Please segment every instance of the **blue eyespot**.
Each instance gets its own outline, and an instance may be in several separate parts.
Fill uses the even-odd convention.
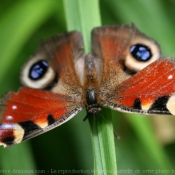
[[[149,60],[152,56],[151,50],[146,46],[141,44],[137,44],[132,46],[131,45],[130,52],[134,58],[138,60],[139,61],[141,61],[145,62]]]
[[[29,71],[29,78],[33,80],[37,80],[43,77],[46,72],[47,72],[48,67],[48,63],[44,60],[41,60],[37,62],[32,65]]]

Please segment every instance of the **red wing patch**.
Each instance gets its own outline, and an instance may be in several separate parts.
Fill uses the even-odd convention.
[[[9,98],[4,104],[4,111],[2,112],[0,130],[0,142],[6,146],[16,143],[18,143],[31,137],[33,137],[39,133],[46,132],[43,130],[48,130],[52,128],[52,124],[56,123],[56,122],[60,121],[60,125],[61,124],[70,119],[80,110],[80,106],[79,108],[75,106],[75,103],[71,102],[70,97],[68,97],[54,93],[52,93],[35,89],[25,88],[21,88],[17,94],[13,92],[7,97]]]
[[[68,112],[66,106],[68,106],[68,101],[67,103],[65,97],[58,94],[46,92],[47,91],[42,91],[34,89],[25,88],[21,88],[18,93],[13,93],[12,92],[11,97],[6,103],[7,108],[6,106],[3,116],[5,116],[1,119],[2,121],[0,122],[6,122],[10,123],[19,122],[30,120],[32,115],[33,117],[32,119],[34,123],[42,120],[46,121],[46,117],[44,120],[44,114],[47,117],[48,114],[57,109],[61,109],[53,118],[58,119],[66,113]],[[35,117],[36,114],[40,114],[40,116]]]
[[[170,95],[175,92],[175,60],[170,58],[168,59],[162,59],[153,63],[141,71],[136,74],[132,77],[126,80],[122,83],[116,87],[116,89],[112,92],[108,98],[108,102],[121,106],[121,110],[126,108],[126,111],[127,110],[134,111],[134,109],[138,110],[142,110],[151,113],[169,113],[171,112],[166,109],[166,104],[168,101]]]

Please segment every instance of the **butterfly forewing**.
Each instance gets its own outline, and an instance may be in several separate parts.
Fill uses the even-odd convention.
[[[111,90],[111,93],[108,98],[108,102],[110,103],[112,108],[115,108],[119,110],[124,110],[132,112],[152,113],[155,114],[175,114],[175,108],[174,106],[175,100],[174,96],[175,92],[175,62],[174,58],[165,57],[153,63],[141,71],[136,74],[132,77],[123,82],[114,89]]]

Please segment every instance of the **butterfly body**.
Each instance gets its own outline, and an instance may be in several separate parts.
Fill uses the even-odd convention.
[[[84,93],[86,98],[85,101],[85,108],[86,108],[88,113],[92,113],[95,114],[100,112],[101,110],[101,108],[99,106],[99,87],[97,79],[97,74],[95,65],[94,61],[94,57],[90,54],[87,54],[85,57],[85,83],[84,85],[85,93]]]
[[[139,32],[137,28],[133,25],[119,25],[117,26],[107,26],[96,28],[92,31],[92,53],[85,55],[83,49],[83,42],[81,34],[76,31],[59,35],[41,43],[36,51],[23,66],[20,78],[22,83],[25,87],[20,88],[17,93],[9,92],[0,99],[0,144],[6,147],[12,145],[19,143],[52,129],[66,122],[72,118],[79,112],[84,109],[89,113],[95,114],[100,113],[102,107],[105,107],[120,111],[149,114],[160,114],[175,115],[175,63],[174,59],[169,57],[161,58],[161,52],[158,44],[152,39]]]

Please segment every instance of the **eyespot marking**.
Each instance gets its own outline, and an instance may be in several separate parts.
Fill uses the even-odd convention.
[[[29,71],[29,78],[33,80],[37,80],[43,77],[47,71],[48,69],[48,63],[44,60],[40,60],[38,61],[32,65]]]
[[[52,64],[43,58],[45,58],[44,55],[36,55],[34,58],[36,59],[31,59],[25,64],[24,65],[22,69],[20,78],[23,85],[28,87],[35,88],[43,89],[48,87],[51,84],[56,81],[54,80],[57,76],[55,71],[51,65]]]
[[[132,45],[130,48],[130,52],[133,57],[139,61],[143,61],[144,62],[148,61],[152,56],[152,54],[150,48],[142,44],[134,44],[136,45]]]

